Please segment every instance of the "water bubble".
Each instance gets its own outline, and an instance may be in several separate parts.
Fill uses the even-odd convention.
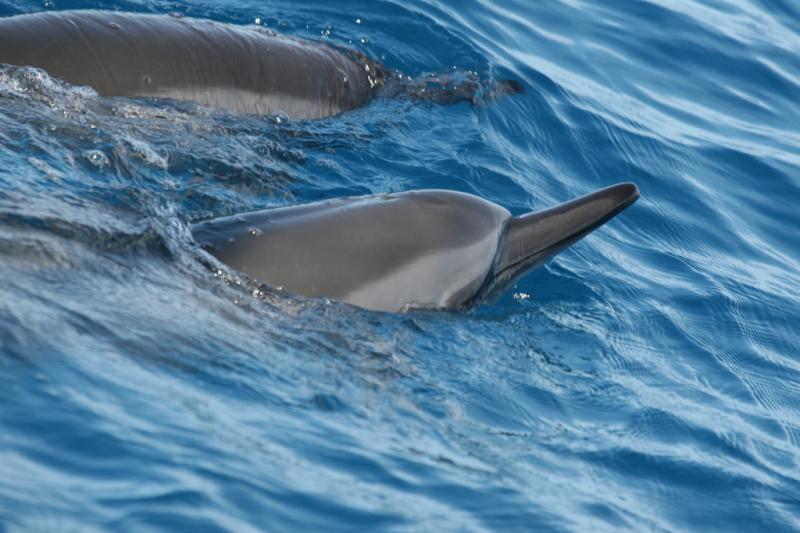
[[[125,138],[125,140],[132,150],[132,155],[139,157],[147,163],[165,170],[167,169],[168,165],[166,157],[158,154],[152,147],[145,142],[138,139],[133,138]]]
[[[357,18],[355,21],[356,24],[360,24],[362,23],[362,19],[361,18]]]
[[[254,21],[255,24],[258,25],[262,25],[263,20],[262,19],[261,17],[256,17]]]
[[[334,160],[330,159],[319,159],[314,162],[316,166],[327,169],[334,170],[339,170],[339,165]]]
[[[278,125],[284,124],[288,124],[290,122],[290,118],[286,112],[280,110],[275,113],[271,117],[273,122]]]
[[[84,153],[84,155],[89,161],[93,165],[98,168],[103,168],[109,165],[110,161],[106,155],[102,151],[96,150],[91,150]]]

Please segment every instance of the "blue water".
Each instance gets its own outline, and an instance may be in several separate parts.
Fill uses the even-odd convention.
[[[289,531],[304,527],[321,530],[649,530],[774,531],[800,529],[800,7],[792,0],[531,0],[291,1],[129,1],[103,2],[0,0],[0,14],[95,7],[141,12],[171,12],[241,24],[260,23],[284,33],[351,46],[413,76],[464,68],[486,79],[519,78],[527,93],[483,105],[440,105],[401,98],[379,98],[363,108],[318,122],[287,122],[162,101],[101,98],[33,71],[0,66],[0,531]],[[298,298],[260,288],[231,270],[213,270],[187,229],[194,220],[344,195],[443,187],[478,194],[518,212],[542,208],[626,179],[641,186],[642,198],[612,222],[521,281],[501,299],[469,312],[374,313],[333,302]]]

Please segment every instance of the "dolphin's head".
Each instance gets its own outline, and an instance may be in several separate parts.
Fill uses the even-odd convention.
[[[619,184],[549,209],[515,217],[499,205],[468,194],[451,191],[429,190],[339,199],[255,212],[193,225],[194,238],[219,260],[265,283],[308,296],[328,296],[370,309],[394,311],[416,307],[458,309],[474,305],[508,287],[515,279],[539,265],[614,216],[637,199],[639,192],[634,184]]]

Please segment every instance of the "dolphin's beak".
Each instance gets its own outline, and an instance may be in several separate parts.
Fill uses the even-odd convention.
[[[609,220],[634,202],[639,196],[639,191],[636,185],[631,183],[621,183],[600,190],[554,207],[512,218],[507,225],[494,266],[493,288],[505,287],[514,280],[528,271],[542,264],[555,255]]]

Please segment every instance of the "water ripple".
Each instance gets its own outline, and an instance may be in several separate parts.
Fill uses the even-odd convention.
[[[800,530],[800,373],[798,241],[800,177],[800,10],[785,0],[524,1],[296,2],[176,3],[130,1],[48,3],[46,9],[109,8],[210,18],[352,47],[412,76],[472,70],[483,79],[519,78],[526,94],[477,105],[442,106],[384,93],[366,107],[318,123],[241,115],[180,102],[100,97],[90,89],[70,86],[34,68],[0,67],[0,404],[0,530],[139,529],[244,531],[314,529],[615,530]],[[643,196],[631,209],[486,306],[464,313],[375,314],[331,301],[299,298],[232,272],[200,249],[189,234],[189,223],[250,210],[347,195],[425,188],[449,188],[480,194],[518,213],[547,206],[623,179],[638,182]],[[0,0],[0,16],[42,10],[40,2]]]

